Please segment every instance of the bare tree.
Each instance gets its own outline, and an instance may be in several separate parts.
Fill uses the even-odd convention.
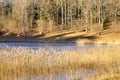
[[[89,30],[93,31],[94,26],[92,25],[97,24],[98,31],[97,31],[99,35],[105,28],[106,24],[111,23],[112,23],[113,26],[118,24],[118,21],[120,21],[120,0],[81,0],[21,0],[14,0],[13,2],[10,0],[5,0],[1,2],[0,7],[1,12],[0,14],[2,20],[2,17],[7,19],[8,15],[5,15],[6,13],[9,14],[9,19],[10,18],[12,19],[13,25],[17,27],[21,27],[22,31],[21,32],[25,37],[26,33],[27,32],[31,31],[30,32],[32,36],[32,31],[35,30],[39,32],[40,35],[46,31],[51,32],[53,32],[53,29],[56,25],[61,27],[59,28],[62,30],[66,29],[76,30],[74,29],[78,30],[78,27],[84,27],[85,32],[89,32]],[[8,4],[9,2],[12,7],[9,8],[9,6]],[[10,8],[12,10],[9,10]],[[3,20],[7,21],[4,19],[3,19]],[[49,28],[49,29],[46,28],[50,27]]]

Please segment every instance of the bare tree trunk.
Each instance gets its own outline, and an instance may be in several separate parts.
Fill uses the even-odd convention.
[[[92,28],[93,21],[93,13],[92,8],[93,2],[94,1],[90,0],[90,30],[92,33],[93,29],[92,30],[93,26]]]
[[[72,15],[73,17],[72,10],[72,9],[70,9],[71,17],[71,31],[73,28],[73,18]]]
[[[103,21],[104,23],[103,18],[103,7],[102,9],[103,5],[102,7],[103,3],[101,0],[99,0],[99,34],[100,36],[102,29],[103,31]]]
[[[103,11],[103,0],[102,0],[100,5],[101,7],[101,32],[103,29],[104,24]]]
[[[115,25],[117,22],[117,5],[116,3],[115,12]]]
[[[3,21],[4,11],[4,1],[2,4],[2,19]]]
[[[98,9],[99,7],[99,13],[98,11],[99,15],[99,33],[98,33],[100,36],[101,32],[101,1],[99,0],[99,4],[97,5],[99,5]]]
[[[23,32],[24,38],[26,36],[26,32],[25,23],[25,8],[23,4],[22,6],[22,20],[23,28]]]
[[[81,11],[80,15],[80,19],[82,22],[82,15],[83,17],[82,12],[83,14],[82,9],[82,5],[83,5],[81,1],[80,3],[80,7]],[[83,26],[83,22],[79,25],[82,26]]]
[[[40,34],[43,34],[43,21],[40,16],[40,26],[41,30],[40,28]],[[41,14],[40,15],[41,17]]]
[[[85,31],[88,32],[88,16],[86,14],[86,22]]]
[[[67,20],[67,0],[65,0],[65,26],[66,28]]]
[[[91,26],[90,24],[91,29],[91,33],[93,31],[92,27],[93,21],[93,17],[92,10],[90,10],[90,22]]]
[[[68,13],[67,22],[70,22],[70,7],[68,5]]]
[[[61,0],[61,9],[62,13],[61,11],[62,15],[62,24],[61,29],[63,29],[64,23],[64,9],[63,4],[63,0]]]
[[[59,23],[59,16],[58,5],[57,7],[57,27]]]
[[[32,37],[32,25],[33,27],[32,21],[32,17],[30,20],[30,33]]]

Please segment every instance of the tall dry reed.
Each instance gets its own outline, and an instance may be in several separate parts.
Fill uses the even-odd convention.
[[[0,49],[0,80],[10,80],[14,79],[12,77],[16,77],[17,79],[18,80],[23,77],[25,78],[21,80],[25,80],[26,77],[35,76],[45,76],[43,75],[50,76],[48,80],[52,80],[53,75],[58,75],[64,73],[67,75],[69,74],[69,75],[73,73],[73,72],[77,72],[79,70],[90,70],[95,71],[88,74],[92,75],[86,80],[119,80],[120,78],[120,47],[118,46],[114,46],[112,47],[101,48],[99,47],[85,49],[69,50],[64,50],[58,53],[54,48],[51,48],[49,49],[54,52],[51,55],[50,52],[44,49],[35,49],[37,50],[26,48],[16,48],[8,49],[10,48],[4,49]],[[81,78],[79,77],[81,76],[77,76],[72,79],[73,80]],[[66,80],[70,80],[68,79],[66,78]]]

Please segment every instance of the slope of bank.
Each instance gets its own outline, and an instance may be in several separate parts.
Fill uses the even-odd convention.
[[[26,37],[22,36],[17,36],[19,37],[13,36],[0,36],[0,42],[65,42],[65,43],[69,42],[77,44],[120,44],[120,33],[116,32],[111,32],[108,30],[104,31],[106,30],[104,30],[101,35],[97,35],[96,33],[92,33],[80,32],[71,31],[67,31],[60,33],[45,34],[43,35],[35,35],[31,37],[27,36]]]

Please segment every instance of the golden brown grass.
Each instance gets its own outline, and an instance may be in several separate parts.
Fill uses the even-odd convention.
[[[9,49],[10,48],[4,49],[0,49],[0,80],[19,80],[24,80],[28,77],[33,76],[33,77],[37,76],[41,76],[45,75],[50,76],[49,80],[51,79],[52,80],[52,76],[54,75],[58,75],[64,73],[67,75],[68,74],[73,74],[71,73],[80,70],[90,70],[94,71],[89,74],[91,75],[90,77],[86,77],[87,79],[85,80],[120,80],[120,47],[118,46],[112,46],[114,47],[102,48],[98,48],[100,47],[86,49],[70,50],[65,50],[60,53],[60,54],[57,52],[52,48],[50,49],[54,52],[53,54],[49,54],[49,51],[47,51],[43,49],[34,50],[32,49],[15,48]],[[79,79],[80,76],[76,76],[73,80]],[[65,80],[69,80],[71,79],[67,79]]]

